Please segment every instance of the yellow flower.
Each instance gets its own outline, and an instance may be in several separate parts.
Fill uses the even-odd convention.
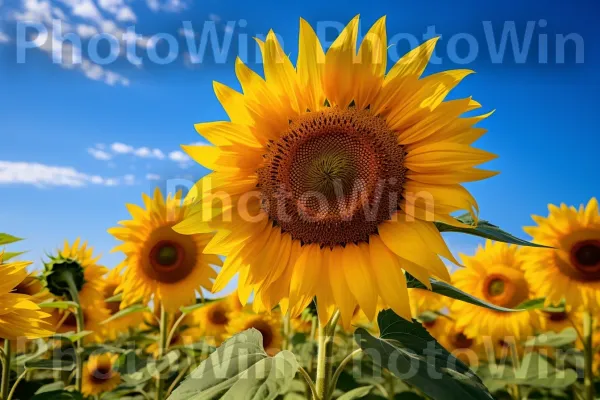
[[[574,323],[578,330],[580,329],[583,323],[581,314],[570,309],[563,309],[554,311],[542,310],[538,311],[540,324],[540,333],[551,332],[561,333],[564,329],[573,327]]]
[[[101,342],[113,335],[107,335],[106,326],[100,323],[110,317],[110,311],[105,307],[104,303],[93,303],[89,304],[84,301],[81,305],[84,323],[83,330],[93,332],[83,338],[84,342]],[[58,324],[55,330],[60,333],[77,332],[77,322],[74,310],[66,310],[57,312],[57,318]]]
[[[227,327],[228,337],[232,336],[243,331],[253,328],[259,331],[263,338],[263,347],[269,355],[273,355],[281,349],[282,342],[281,325],[281,314],[275,311],[270,314],[262,313],[258,314],[239,312],[232,315],[230,319],[230,323]]]
[[[454,356],[465,363],[471,365],[478,365],[480,362],[480,358],[482,355],[482,345],[479,338],[467,335],[464,330],[458,328],[454,322],[444,317],[438,317],[438,320],[444,320],[441,325],[443,325],[443,329],[437,329],[432,335]]]
[[[579,209],[562,204],[558,207],[550,204],[548,217],[532,216],[538,226],[526,227],[525,231],[532,236],[534,242],[555,248],[524,248],[524,267],[526,276],[537,297],[545,297],[547,305],[558,304],[564,299],[568,306],[575,308],[597,309],[600,299],[600,217],[597,200],[593,197],[585,208],[582,204]]]
[[[409,295],[411,307],[411,311],[414,316],[418,316],[427,311],[439,311],[446,306],[446,301],[444,297],[440,295],[429,290],[423,289],[409,289]]]
[[[121,334],[127,333],[128,329],[138,327],[143,322],[144,316],[142,312],[135,313],[132,313],[116,319],[103,325],[104,336],[111,339],[115,339]],[[115,296],[115,292],[122,282],[122,277],[121,273],[124,265],[120,265],[111,270],[105,279],[104,293],[105,307],[108,311],[108,317],[111,317],[120,311],[121,301],[105,301]]]
[[[121,380],[120,374],[113,368],[118,356],[116,355],[106,353],[99,355],[92,355],[85,364],[84,367],[82,377],[82,393],[87,396],[92,396],[111,391],[117,387]]]
[[[466,268],[458,270],[452,276],[453,284],[458,288],[468,293],[501,307],[513,308],[530,298],[530,290],[522,269],[522,262],[519,257],[519,250],[516,246],[498,242],[486,241],[485,247],[480,246],[474,256],[460,255]],[[468,337],[489,337],[494,343],[512,337],[519,341],[532,335],[537,324],[537,314],[533,312],[500,312],[459,301],[454,301],[451,306],[452,315],[456,318],[457,328],[463,330]]]
[[[46,284],[50,292],[57,296],[69,297],[62,274],[68,272],[73,279],[78,293],[79,299],[82,304],[90,305],[103,302],[104,281],[101,277],[108,271],[105,267],[97,264],[101,256],[94,256],[92,247],[88,247],[87,241],[82,243],[78,237],[72,245],[66,240],[63,249],[58,251],[57,255],[50,256],[50,260],[45,263],[45,276]]]
[[[48,321],[50,315],[42,311],[36,302],[36,299],[29,295],[11,292],[18,286],[27,279],[28,275],[26,269],[30,262],[15,262],[3,263],[3,252],[0,252],[0,338],[4,339],[15,340],[22,338],[30,339],[49,336],[53,333],[52,325]]]
[[[437,40],[430,40],[406,55],[386,73],[387,47],[385,17],[376,22],[356,51],[359,17],[354,18],[325,53],[311,25],[301,19],[299,53],[296,67],[290,62],[272,30],[261,44],[265,79],[237,60],[236,73],[244,94],[216,82],[214,92],[232,121],[196,124],[197,131],[215,146],[182,146],[196,162],[214,171],[197,183],[186,199],[195,204],[194,212],[174,229],[184,234],[218,232],[205,251],[228,256],[212,290],[220,291],[239,272],[238,288],[243,304],[253,291],[257,309],[270,310],[278,304],[293,317],[299,315],[316,294],[320,322],[327,322],[338,307],[343,323],[348,325],[357,304],[373,321],[379,298],[405,319],[411,317],[404,270],[428,285],[430,274],[449,281],[448,271],[439,256],[454,259],[432,220],[461,225],[450,214],[463,209],[476,216],[477,202],[460,184],[496,175],[475,167],[496,157],[470,145],[486,131],[473,125],[488,115],[459,118],[462,114],[481,106],[470,98],[443,102],[448,94],[471,70],[449,70],[421,78]]]
[[[134,219],[120,222],[121,226],[109,229],[110,233],[123,242],[112,251],[122,251],[126,256],[124,273],[118,291],[123,293],[121,307],[123,308],[140,301],[146,303],[153,299],[164,306],[168,312],[174,312],[181,306],[191,304],[195,302],[197,292],[203,287],[209,289],[216,274],[214,270],[209,264],[222,265],[221,259],[214,255],[203,255],[204,248],[211,238],[212,234],[182,235],[171,228],[186,217],[189,212],[189,208],[181,204],[181,193],[169,197],[165,200],[157,187],[152,198],[143,194],[144,208],[131,204],[126,206]]]
[[[216,346],[220,345],[224,337],[227,333],[227,326],[230,321],[231,313],[237,310],[231,309],[231,302],[227,299],[210,302],[191,314],[192,326],[199,326],[205,339],[211,344]]]

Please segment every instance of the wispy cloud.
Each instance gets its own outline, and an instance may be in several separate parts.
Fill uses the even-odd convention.
[[[1,31],[0,32],[0,43],[6,43],[10,42],[10,37]]]
[[[150,181],[157,181],[161,179],[160,175],[151,173],[149,173],[146,175],[146,179]]]
[[[0,161],[0,184],[15,184],[30,185],[42,188],[47,187],[84,187],[89,185],[106,186],[116,186],[120,184],[132,184],[136,181],[133,175],[122,177],[106,177],[88,174],[79,171],[73,167],[65,166],[55,166],[32,162],[22,162]]]
[[[108,160],[112,159],[112,155],[103,150],[96,148],[90,148],[87,150],[90,155],[96,159],[101,160]]]

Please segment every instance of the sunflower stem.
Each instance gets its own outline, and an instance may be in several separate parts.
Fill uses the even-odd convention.
[[[84,318],[79,296],[79,293],[73,277],[70,272],[64,271],[62,278],[67,284],[69,293],[71,300],[77,304],[75,316],[77,333],[81,333],[84,329]],[[76,385],[76,390],[80,392],[82,391],[82,369],[83,371],[82,354],[83,350],[81,337],[78,337],[75,343],[75,357],[76,367],[75,371]]]
[[[587,311],[584,313],[583,324],[584,347],[585,367],[584,383],[585,395],[586,400],[594,400],[595,396],[593,370],[593,358],[594,354],[593,339],[593,318],[591,312]]]
[[[8,395],[10,380],[11,353],[11,341],[5,338],[4,343],[4,361],[2,370],[1,391],[1,399],[6,400]]]
[[[313,400],[329,400],[330,384],[331,384],[332,372],[333,335],[335,331],[335,327],[339,318],[339,314],[337,311],[328,323],[322,324],[319,320],[318,331],[318,347],[317,360],[316,383],[316,395],[313,395]]]
[[[12,399],[16,391],[16,389],[18,385],[27,375],[29,373],[29,369],[25,369],[21,374],[16,380],[11,389],[10,392],[6,398],[3,397],[3,399],[10,400]]]
[[[362,352],[361,348],[356,349],[342,360],[336,370],[331,381],[328,397],[332,398],[334,392],[339,378],[341,374],[346,366],[354,357]]]
[[[291,319],[289,313],[286,313],[283,319],[283,338],[282,349],[286,350],[290,350],[290,346],[291,324]]]
[[[159,339],[159,345],[157,357],[157,361],[160,361],[163,357],[167,349],[168,344],[167,340],[168,330],[168,317],[164,305],[161,304],[160,318]],[[163,388],[163,380],[160,374],[157,377],[156,385],[156,389],[155,400],[162,400]]]

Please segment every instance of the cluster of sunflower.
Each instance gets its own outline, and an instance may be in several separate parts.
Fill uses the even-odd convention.
[[[600,217],[596,200],[581,208],[551,206],[548,218],[534,217],[537,226],[527,229],[534,243],[523,241],[478,218],[478,203],[461,184],[490,178],[497,173],[479,167],[496,156],[472,146],[487,130],[474,126],[492,113],[463,115],[482,108],[472,97],[447,100],[451,90],[473,71],[458,69],[422,76],[437,43],[435,38],[412,50],[388,70],[385,17],[373,24],[358,46],[359,17],[350,22],[326,52],[311,26],[301,19],[297,61],[294,67],[272,31],[260,44],[265,75],[258,74],[238,59],[234,65],[242,93],[215,82],[214,89],[230,120],[197,124],[196,129],[211,145],[182,146],[192,159],[213,171],[202,179],[183,198],[182,193],[143,195],[143,205],[127,204],[131,217],[108,230],[120,243],[114,250],[124,255],[122,264],[108,271],[87,244],[78,240],[46,258],[41,276],[27,275],[25,262],[8,262],[16,254],[0,257],[0,335],[5,339],[0,399],[103,398],[131,397],[179,400],[205,398],[291,398],[305,395],[314,399],[388,397],[404,391],[441,400],[461,398],[489,399],[493,396],[468,366],[488,365],[510,350],[512,375],[499,380],[513,398],[521,400],[534,380],[518,376],[527,363],[526,348],[552,348],[550,359],[564,346],[579,347],[585,360],[582,383],[567,359],[551,371],[575,378],[562,387],[587,400],[594,400],[594,364],[597,311],[600,300]],[[441,233],[455,231],[491,238],[472,256],[453,257]],[[219,299],[205,299],[205,291],[223,292],[235,276],[238,284],[233,295]],[[360,353],[360,365],[369,365],[372,373],[353,378],[347,373]],[[556,395],[557,381],[542,387],[544,396]],[[462,267],[452,274],[443,259]],[[408,365],[416,375],[409,376],[398,371]],[[430,346],[439,354],[432,359],[426,353]],[[5,234],[1,245],[15,240]]]

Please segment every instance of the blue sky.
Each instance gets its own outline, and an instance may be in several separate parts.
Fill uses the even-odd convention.
[[[39,263],[41,256],[66,240],[81,236],[103,254],[103,263],[112,268],[121,258],[108,252],[115,243],[105,230],[126,217],[125,202],[141,202],[141,192],[149,192],[157,185],[164,189],[168,179],[196,179],[207,172],[184,158],[179,146],[201,140],[193,128],[193,123],[227,118],[211,90],[213,79],[237,87],[233,66],[234,56],[248,48],[248,64],[258,69],[251,37],[266,34],[271,28],[283,38],[285,52],[295,56],[299,18],[306,18],[312,25],[329,26],[321,40],[331,42],[338,26],[361,13],[362,34],[380,16],[387,15],[388,38],[397,35],[389,57],[409,50],[412,39],[422,42],[427,31],[443,35],[428,72],[454,68],[468,68],[476,70],[452,95],[458,97],[472,95],[487,110],[496,109],[496,113],[482,124],[489,132],[477,145],[500,156],[488,165],[502,174],[490,180],[467,185],[480,203],[481,216],[524,238],[521,226],[531,224],[530,214],[546,214],[547,203],[580,204],[599,194],[597,106],[599,53],[598,5],[591,1],[422,1],[310,1],[294,2],[270,1],[237,2],[228,0],[192,2],[184,0],[5,0],[0,2],[0,229],[28,239],[18,246]],[[17,63],[17,42],[34,38],[17,36],[17,24],[25,21],[49,24],[54,19],[63,20],[63,33],[78,32],[84,36],[81,65],[53,64],[51,56],[56,50],[49,39],[40,49],[27,49],[25,64]],[[132,25],[140,36],[137,42],[144,64],[134,66],[118,53],[114,63],[96,66],[87,48],[91,34],[108,32],[120,37]],[[232,42],[221,63],[209,49],[202,62],[188,52],[187,37],[199,41],[207,21],[220,43],[228,36]],[[155,47],[162,58],[172,53],[176,60],[163,66],[151,62],[148,50],[153,34],[167,33],[178,41],[178,53],[161,41]],[[496,54],[503,30],[514,26],[519,46],[530,40],[529,50],[516,55],[509,40],[506,51]],[[454,251],[471,252],[479,240],[456,235],[447,237]],[[563,54],[556,51],[557,35],[570,35]],[[99,55],[109,55],[107,42],[98,46]],[[196,32],[184,31],[183,21],[189,21]],[[543,61],[545,42],[550,50]]]

